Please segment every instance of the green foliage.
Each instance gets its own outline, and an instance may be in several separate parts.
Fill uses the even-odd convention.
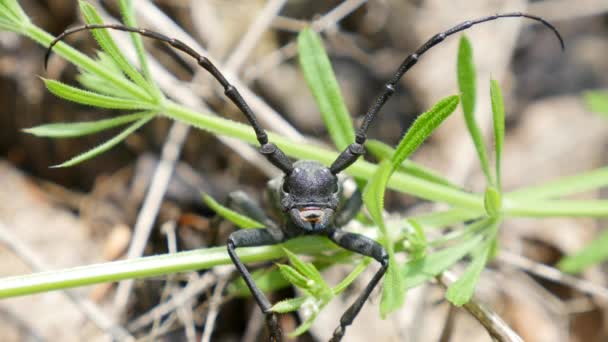
[[[473,259],[462,277],[449,288],[446,297],[458,306],[469,301],[485,263],[498,251],[497,233],[501,220],[511,217],[582,216],[608,217],[608,201],[561,200],[561,196],[608,186],[608,167],[503,194],[500,174],[504,133],[504,106],[498,83],[492,80],[490,84],[494,128],[496,161],[494,173],[490,172],[488,157],[475,117],[476,89],[471,44],[463,37],[458,54],[458,80],[465,119],[488,183],[485,193],[469,193],[432,171],[406,160],[434,130],[458,106],[458,95],[445,98],[419,117],[395,149],[370,140],[367,147],[382,163],[374,164],[360,160],[345,171],[361,181],[368,182],[363,197],[370,215],[380,231],[364,230],[363,234],[381,241],[389,254],[389,268],[384,279],[380,309],[383,316],[402,305],[406,290],[434,278],[469,254]],[[51,93],[81,104],[103,108],[141,111],[98,121],[41,125],[25,131],[32,134],[56,138],[82,136],[128,124],[126,129],[109,141],[59,166],[70,166],[106,151],[160,113],[217,135],[232,137],[255,144],[256,139],[250,126],[186,108],[164,97],[152,81],[139,35],[132,34],[142,73],[126,59],[106,30],[93,30],[102,50],[96,59],[89,58],[60,41],[53,50],[79,68],[81,89],[52,80],[44,80]],[[308,313],[307,318],[292,334],[296,335],[306,331],[323,308],[333,297],[344,290],[372,261],[364,257],[349,275],[332,289],[323,279],[319,270],[345,260],[351,262],[353,257],[321,237],[304,237],[288,241],[285,245],[238,249],[243,262],[267,261],[287,256],[291,263],[253,273],[256,283],[264,290],[273,290],[291,283],[303,289],[304,296],[277,303],[272,309],[279,313],[300,309]],[[224,246],[182,253],[109,263],[54,272],[0,279],[0,298],[109,281],[203,269],[231,263]],[[311,30],[304,30],[298,38],[300,61],[305,78],[317,102],[335,145],[341,150],[354,141],[352,121],[341,97],[338,85],[319,37]],[[388,188],[427,200],[449,204],[448,210],[398,220],[401,225],[384,221],[384,192]],[[0,0],[0,29],[19,32],[47,47],[54,38],[31,23],[15,0]],[[335,160],[337,152],[291,140],[270,132],[268,137],[291,157],[315,160],[327,164]],[[607,258],[602,248],[607,239],[603,233],[597,244],[593,243],[581,253],[566,259],[559,265],[565,270],[574,271]],[[209,197],[205,197],[206,203],[220,214],[243,228],[260,227],[259,223],[223,207]],[[592,110],[607,113],[606,94],[587,93],[586,98]],[[132,0],[119,0],[126,25],[136,26],[132,10]],[[81,9],[88,23],[100,23],[100,17],[92,6],[81,2]],[[428,241],[426,231],[447,226],[463,226]],[[233,294],[248,294],[246,286],[239,280],[230,287]],[[309,254],[314,262],[303,262],[295,253]],[[397,262],[396,253],[407,254],[407,262]]]
[[[323,47],[320,37],[312,30],[308,28],[302,31],[298,36],[298,43],[299,59],[301,68],[307,83],[316,100],[323,119],[331,137],[337,148],[341,150],[345,148],[354,141],[355,137],[352,120],[344,102],[336,79],[328,57]]]
[[[608,115],[608,92],[591,91],[584,94],[584,98],[588,106],[591,111],[596,112],[603,115]]]
[[[605,230],[600,234],[588,245],[573,255],[567,256],[561,259],[557,265],[560,270],[570,273],[578,273],[595,264],[608,260],[608,230]]]
[[[458,82],[461,94],[462,107],[466,124],[470,135],[473,140],[483,171],[488,183],[493,183],[489,165],[487,152],[481,131],[475,117],[476,91],[476,73],[472,55],[473,55],[471,44],[464,34],[460,41],[458,54],[457,69]]]

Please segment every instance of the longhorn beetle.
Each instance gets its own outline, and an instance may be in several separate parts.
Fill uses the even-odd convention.
[[[227,242],[228,253],[266,318],[271,340],[280,341],[282,336],[276,317],[267,298],[256,285],[250,274],[235,252],[237,248],[278,244],[302,235],[320,235],[325,236],[344,249],[375,259],[381,266],[354,303],[343,314],[331,340],[340,342],[345,332],[345,328],[352,323],[372,291],[383,276],[388,266],[388,257],[386,251],[378,242],[359,234],[344,231],[340,228],[350,221],[363,205],[358,190],[348,199],[342,198],[342,185],[336,176],[356,161],[365,151],[364,147],[369,126],[379,111],[395,91],[395,87],[401,78],[419,59],[426,52],[449,36],[480,23],[508,17],[522,17],[538,21],[553,31],[564,49],[563,40],[557,29],[541,17],[516,12],[489,16],[461,23],[429,39],[412,54],[406,57],[393,76],[384,86],[366,113],[356,135],[355,141],[343,150],[329,167],[314,161],[302,160],[292,163],[279,147],[269,141],[265,131],[258,122],[255,115],[237,90],[209,60],[181,41],[153,31],[119,25],[105,24],[80,26],[64,31],[50,44],[45,57],[45,67],[54,45],[69,35],[83,30],[110,29],[137,33],[143,36],[162,41],[191,56],[223,86],[226,96],[239,108],[254,130],[263,156],[282,171],[284,175],[268,182],[270,199],[281,214],[283,219],[279,226],[270,220],[256,204],[241,193],[235,193],[229,198],[233,205],[266,225],[266,228],[239,230],[230,235]]]

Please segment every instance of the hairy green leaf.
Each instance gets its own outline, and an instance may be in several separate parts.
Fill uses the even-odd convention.
[[[263,224],[255,220],[230,209],[220,204],[216,201],[210,196],[206,194],[202,193],[203,202],[219,215],[233,223],[237,226],[241,228],[247,229],[252,228],[261,228],[265,226]]]
[[[315,266],[311,263],[304,262],[296,255],[284,247],[283,250],[290,262],[298,272],[302,273],[303,275],[312,280],[319,285],[323,285],[327,288],[326,283],[322,276]]]
[[[604,230],[600,235],[595,238],[592,242],[582,249],[574,254],[563,258],[560,260],[557,266],[560,270],[570,273],[578,273],[591,266],[604,261],[608,260],[608,230]]]
[[[271,309],[273,312],[280,313],[284,313],[293,312],[299,309],[310,297],[306,296],[300,296],[302,297],[293,298],[282,300],[273,305]]]
[[[473,141],[484,173],[489,184],[494,184],[490,171],[489,161],[487,152],[480,129],[475,118],[476,90],[476,72],[473,60],[471,44],[464,34],[460,40],[458,55],[457,70],[458,82],[461,95],[462,106],[465,120],[469,133]]]
[[[503,98],[501,92],[498,82],[492,79],[490,88],[493,117],[495,142],[495,165],[497,190],[502,192],[501,171],[502,154],[505,130],[505,115]]]
[[[299,272],[294,268],[288,265],[277,264],[282,275],[287,280],[292,284],[300,288],[308,290],[314,283]]]
[[[251,275],[259,289],[264,292],[270,292],[285,288],[291,285],[283,276],[276,266],[269,268],[264,268],[251,272]],[[241,297],[251,297],[251,293],[242,277],[238,277],[228,285],[228,294],[231,295]]]
[[[323,47],[320,37],[311,28],[306,28],[299,33],[298,38],[299,62],[307,83],[312,93],[315,98],[325,124],[334,143],[339,150],[343,150],[354,141],[355,137],[352,120],[344,102],[329,59]]]
[[[147,102],[121,98],[98,94],[93,92],[70,86],[55,80],[43,79],[46,86],[49,91],[59,97],[78,103],[102,108],[115,109],[138,110],[142,109],[147,110],[156,110],[155,106]]]
[[[51,167],[56,168],[69,167],[80,163],[84,161],[92,158],[102,153],[107,151],[125,139],[131,134],[153,118],[156,115],[150,115],[140,119],[131,125],[126,129],[116,136],[100,145],[67,161],[61,164],[53,166]]]
[[[62,138],[84,136],[126,124],[148,116],[154,114],[153,112],[142,112],[132,114],[124,115],[113,118],[87,122],[61,123],[47,124],[25,129],[22,131],[38,136],[43,137]]]
[[[102,49],[110,56],[126,75],[140,87],[146,90],[149,95],[152,94],[153,88],[149,83],[139,72],[135,67],[133,67],[111,37],[107,29],[94,29],[90,31]],[[85,1],[79,1],[81,11],[87,24],[103,24],[103,21],[101,17],[93,6]],[[147,100],[152,100],[152,97],[148,97]]]
[[[398,145],[394,154],[391,160],[393,168],[392,172],[420,146],[431,134],[457,107],[459,100],[459,96],[449,96],[439,101],[428,111],[420,115],[415,121],[409,129]]]

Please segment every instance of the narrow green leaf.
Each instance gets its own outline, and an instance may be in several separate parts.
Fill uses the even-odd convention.
[[[561,270],[568,273],[578,273],[591,266],[604,261],[608,260],[608,230],[604,230],[601,234],[594,239],[591,243],[573,255],[567,256],[561,259],[558,264],[557,267]]]
[[[141,99],[128,92],[118,91],[114,83],[96,73],[90,72],[82,68],[77,76],[78,82],[84,87],[94,92],[106,95],[113,96],[118,93],[120,93],[122,98],[137,100]],[[114,77],[125,81],[131,83],[119,67],[112,58],[102,51],[97,50],[97,63],[103,66],[106,72],[112,73]]]
[[[413,232],[406,235],[406,241],[408,245],[406,246],[406,250],[413,260],[422,258],[426,254],[428,245],[427,240],[423,227],[415,219],[409,218],[411,219],[406,220],[413,229]]]
[[[364,204],[367,207],[371,217],[380,229],[385,241],[385,248],[389,257],[389,265],[384,278],[382,296],[380,307],[381,316],[384,317],[389,313],[400,307],[404,303],[405,296],[402,290],[402,280],[398,273],[394,255],[394,243],[386,228],[382,214],[384,207],[384,194],[388,180],[393,170],[390,160],[383,160],[380,164],[374,175],[365,188],[362,196]]]
[[[490,235],[487,240],[475,248],[472,252],[472,261],[461,277],[449,286],[445,297],[453,304],[457,306],[461,306],[469,301],[473,294],[480,275],[489,258],[495,236],[501,221],[496,219],[487,220],[489,225],[488,230]]]
[[[323,47],[320,37],[313,30],[306,28],[299,33],[298,38],[299,61],[306,81],[312,93],[315,98],[325,124],[334,143],[339,150],[343,150],[354,141],[355,135],[352,120],[344,102],[329,59]]]
[[[498,217],[501,213],[502,208],[501,197],[501,193],[497,189],[492,186],[486,188],[484,199],[484,206],[486,210],[487,215],[493,218]]]
[[[446,298],[453,304],[457,306],[461,306],[469,301],[472,296],[479,277],[487,261],[490,248],[490,243],[486,243],[473,252],[473,260],[462,276],[448,287],[446,294]]]
[[[152,94],[153,88],[143,76],[139,72],[136,68],[132,66],[111,37],[107,29],[92,29],[91,33],[104,51],[112,58],[125,74],[139,86],[144,89],[150,95]],[[79,1],[80,8],[86,23],[89,24],[103,24],[103,21],[101,17],[93,6],[85,1]],[[152,99],[152,96],[147,99]]]
[[[271,268],[264,268],[253,271],[251,274],[258,288],[265,293],[282,289],[292,285],[283,276],[276,266]],[[251,297],[251,293],[242,277],[238,277],[228,285],[228,294],[232,296],[245,297]]]
[[[142,38],[138,33],[131,32],[130,35],[134,45],[142,71],[154,91],[154,97],[162,99],[163,95],[154,81],[148,65],[143,43]],[[133,1],[131,0],[119,0],[119,5],[123,21],[127,26],[134,27],[138,27],[134,14]]]
[[[434,212],[415,215],[410,218],[415,220],[426,229],[433,229],[442,228],[478,218],[482,215],[478,212],[477,212],[461,208],[453,208],[443,211]]]
[[[490,171],[488,156],[481,132],[475,118],[476,90],[476,72],[473,60],[473,54],[471,44],[464,34],[460,40],[458,55],[457,72],[459,88],[461,93],[462,106],[466,124],[475,146],[481,165],[483,171],[489,184],[494,184]]]
[[[226,207],[220,204],[216,201],[210,196],[206,194],[202,193],[203,202],[219,215],[233,223],[237,226],[241,228],[247,229],[252,228],[259,228],[264,227],[264,225],[253,219],[241,214]]]
[[[317,269],[312,263],[308,263],[303,261],[296,255],[284,247],[283,250],[288,258],[290,262],[294,267],[294,268],[308,278],[312,280],[319,285],[326,284],[320,273]]]
[[[410,160],[406,159],[401,164],[398,169],[403,172],[418,178],[427,180],[427,181],[455,188],[460,190],[461,187],[452,183],[441,175],[433,170],[425,167]],[[370,139],[365,144],[367,151],[380,161],[383,159],[391,159],[395,151],[392,147],[380,141],[374,139]]]
[[[430,135],[457,107],[459,100],[459,96],[449,96],[439,101],[428,111],[420,115],[415,121],[409,129],[398,145],[391,161],[393,166],[393,171],[419,147]]]
[[[428,280],[435,277],[453,265],[461,259],[480,243],[482,239],[482,235],[477,235],[466,241],[452,247],[449,247],[439,251],[428,254],[424,258],[409,261],[402,266],[400,270],[401,277],[403,278],[403,287],[404,291],[411,288],[418,286]]]
[[[310,280],[303,275],[294,268],[287,265],[277,264],[282,275],[282,276],[292,284],[300,288],[308,290],[312,286],[314,285],[314,282]]]
[[[495,80],[491,80],[491,84],[490,88],[493,117],[495,142],[495,165],[497,190],[502,192],[501,171],[502,154],[505,130],[505,115],[503,98],[501,92],[498,82]]]
[[[309,330],[317,316],[317,312],[309,317],[299,326],[292,332],[291,332],[286,335],[291,338],[294,338],[301,335],[307,331]]]
[[[357,265],[353,271],[338,284],[332,289],[334,295],[337,295],[344,291],[367,267],[372,260],[371,258],[366,258]]]
[[[38,136],[43,137],[62,138],[84,136],[126,124],[148,116],[154,114],[153,112],[142,112],[132,114],[119,116],[114,118],[87,122],[61,123],[47,124],[25,129],[22,131]]]
[[[273,305],[271,309],[273,312],[280,313],[286,313],[293,312],[299,309],[310,297],[306,296],[301,296],[303,297],[292,298],[280,301]]]
[[[29,17],[27,15],[20,6],[16,0],[2,0],[0,3],[0,18],[9,26],[9,30],[18,32],[18,28],[26,24],[30,23]]]
[[[51,166],[54,168],[69,167],[80,163],[84,161],[92,158],[110,149],[119,143],[154,117],[154,115],[150,115],[150,116],[142,118],[131,125],[129,127],[113,138],[94,148],[71,159],[59,165]]]
[[[59,97],[78,103],[102,108],[115,109],[137,110],[140,109],[154,110],[156,106],[150,103],[130,99],[126,99],[99,94],[67,85],[58,81],[43,78],[44,83],[49,91]]]
[[[591,91],[584,93],[584,98],[586,103],[588,107],[592,112],[596,112],[604,115],[608,115],[608,92]]]

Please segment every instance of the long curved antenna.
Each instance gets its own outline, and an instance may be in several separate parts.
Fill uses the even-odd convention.
[[[247,119],[254,130],[258,141],[260,145],[260,152],[272,163],[280,169],[287,175],[291,173],[293,169],[292,163],[284,153],[274,144],[269,142],[267,134],[257,120],[256,116],[235,87],[227,81],[224,76],[208,58],[199,54],[193,49],[181,41],[150,30],[135,28],[122,25],[110,24],[91,24],[75,27],[64,31],[51,42],[45,55],[44,65],[46,69],[53,47],[59,42],[69,35],[82,31],[87,31],[97,29],[112,29],[116,30],[136,33],[146,37],[164,42],[194,58],[198,64],[210,73],[222,86],[225,94],[239,109]]]
[[[365,151],[363,145],[367,138],[367,131],[370,124],[374,119],[379,111],[394,92],[397,84],[401,78],[411,67],[415,65],[421,56],[427,51],[444,40],[451,35],[465,30],[475,25],[485,22],[508,17],[522,17],[531,19],[541,23],[553,31],[560,43],[562,50],[564,49],[564,42],[558,30],[551,24],[541,17],[519,12],[514,12],[489,16],[469,21],[466,21],[432,37],[413,53],[406,57],[393,76],[385,85],[383,89],[365,115],[364,119],[356,133],[355,143],[348,146],[338,157],[330,167],[331,172],[335,174],[343,170],[356,161]]]

